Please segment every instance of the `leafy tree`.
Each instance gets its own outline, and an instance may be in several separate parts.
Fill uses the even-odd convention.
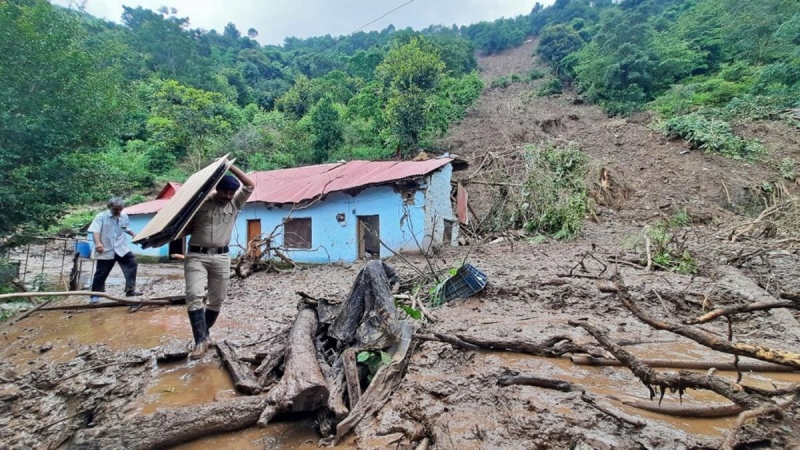
[[[324,162],[328,159],[329,155],[341,146],[344,142],[343,129],[337,109],[335,108],[330,96],[324,96],[315,106],[310,113],[311,119],[311,128],[314,135],[314,140],[315,162],[320,163]]]
[[[10,233],[23,223],[45,224],[52,221],[65,204],[73,200],[76,192],[85,191],[100,174],[87,178],[76,177],[73,172],[77,155],[94,154],[108,138],[121,131],[128,108],[125,93],[121,89],[121,72],[113,63],[118,55],[114,47],[97,45],[90,50],[86,48],[89,37],[75,16],[67,12],[57,10],[44,0],[0,2],[0,29],[4,35],[0,42],[0,171],[3,181],[0,185],[0,234]]]
[[[542,33],[539,44],[537,48],[537,52],[542,59],[550,63],[556,70],[556,72],[560,74],[562,70],[562,62],[566,56],[580,49],[584,44],[583,40],[576,30],[569,26],[559,24],[548,28]]]
[[[406,153],[416,147],[427,125],[428,119],[429,94],[436,89],[443,75],[444,64],[437,54],[424,50],[424,41],[419,38],[414,38],[407,44],[393,47],[377,70],[378,77],[388,95],[385,110],[390,140],[395,143],[400,151]]]

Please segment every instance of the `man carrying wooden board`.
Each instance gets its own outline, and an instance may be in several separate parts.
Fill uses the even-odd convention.
[[[236,218],[254,189],[255,184],[242,170],[232,165],[229,170],[235,175],[225,175],[216,186],[216,190],[201,206],[183,231],[182,235],[191,235],[184,265],[186,289],[186,301],[195,344],[193,351],[189,355],[190,359],[200,359],[212,344],[209,331],[216,321],[220,313],[221,307],[227,296],[227,290],[230,274],[230,263],[229,246]],[[204,292],[207,284],[208,290],[207,304],[204,304]]]

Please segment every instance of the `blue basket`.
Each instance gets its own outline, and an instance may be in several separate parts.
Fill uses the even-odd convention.
[[[485,286],[487,282],[487,278],[484,273],[470,264],[466,263],[457,270],[456,274],[441,284],[434,297],[436,304],[442,304],[458,298],[467,298],[482,290]]]

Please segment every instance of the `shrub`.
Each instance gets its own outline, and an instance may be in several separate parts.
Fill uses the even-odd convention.
[[[489,85],[493,88],[500,87],[500,88],[504,88],[510,85],[511,81],[509,77],[505,76],[501,76],[492,81],[491,85]]]
[[[707,152],[718,153],[734,159],[753,161],[765,150],[756,140],[745,140],[735,136],[729,123],[723,120],[707,118],[697,113],[670,118],[661,125],[662,132],[669,138],[679,138],[687,140],[693,149],[700,149]]]
[[[533,68],[528,74],[528,80],[532,81],[544,78],[547,74],[547,72],[541,69],[537,68]]]
[[[553,78],[543,83],[537,91],[536,94],[538,96],[544,96],[562,93],[562,87],[560,79]]]

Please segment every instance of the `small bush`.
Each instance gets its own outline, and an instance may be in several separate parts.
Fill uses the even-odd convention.
[[[512,83],[512,81],[509,77],[505,76],[501,76],[492,81],[491,86],[492,88],[501,87],[499,88],[504,88],[508,86]]]
[[[553,78],[543,83],[537,91],[536,94],[538,96],[545,96],[562,93],[562,85],[560,80]]]
[[[661,127],[662,132],[669,138],[679,138],[687,140],[693,149],[700,149],[707,152],[718,153],[734,159],[752,161],[765,151],[756,140],[745,140],[735,136],[729,123],[718,119],[709,119],[697,113],[687,115],[675,117],[666,121]]]
[[[782,160],[779,166],[779,170],[782,177],[787,180],[792,181],[796,180],[796,162],[791,158],[786,157]]]
[[[523,78],[519,74],[513,73],[511,75],[511,82],[513,83],[517,83],[523,81]]]
[[[660,220],[653,224],[646,227],[643,232],[626,241],[625,247],[639,251],[642,255],[641,260],[642,265],[647,264],[648,241],[651,261],[652,265],[657,269],[665,270],[681,274],[695,274],[698,268],[697,261],[685,246],[685,238],[681,240],[675,237],[673,232],[674,228],[685,226],[690,223],[688,215],[684,212],[675,215],[669,220]]]
[[[533,68],[528,74],[528,80],[532,81],[536,80],[541,79],[547,76],[547,72],[543,70],[538,68]]]

